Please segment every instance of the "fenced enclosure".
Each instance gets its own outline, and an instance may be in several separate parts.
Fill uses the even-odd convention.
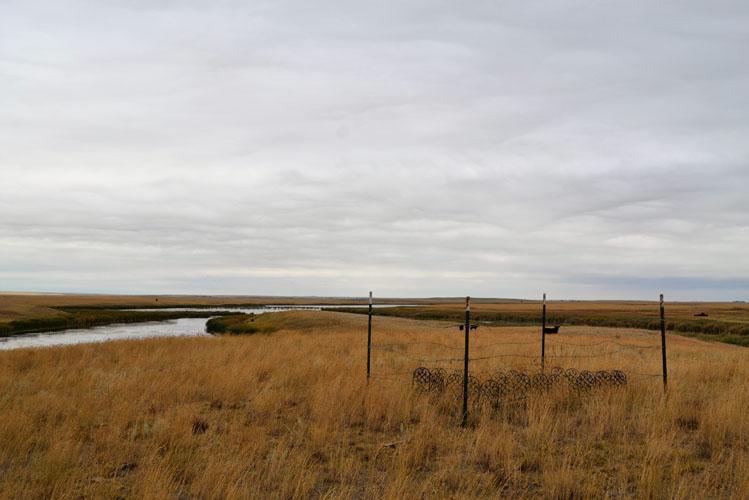
[[[399,378],[410,381],[418,393],[440,393],[462,399],[461,424],[466,426],[470,403],[484,402],[495,408],[517,401],[522,401],[532,394],[542,394],[558,388],[586,394],[597,388],[622,388],[627,386],[631,377],[649,379],[662,378],[664,390],[667,386],[665,311],[662,294],[660,298],[660,339],[651,334],[631,333],[624,338],[620,335],[610,338],[590,333],[575,332],[574,337],[591,337],[591,341],[568,341],[560,331],[560,325],[546,326],[546,293],[543,297],[540,336],[530,340],[526,330],[521,338],[493,330],[489,336],[483,332],[495,329],[491,326],[471,322],[471,298],[466,298],[464,323],[435,326],[435,335],[429,339],[408,341],[379,341],[372,322],[372,295],[370,291],[369,306],[367,352],[367,379]],[[372,364],[372,352],[398,357],[411,366],[409,370],[386,371],[383,365]],[[623,356],[631,356],[627,367],[617,366]],[[547,369],[547,361],[553,362],[555,366]],[[496,333],[503,336],[498,341]]]

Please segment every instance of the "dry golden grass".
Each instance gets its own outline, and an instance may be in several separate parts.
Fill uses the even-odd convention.
[[[550,301],[548,307],[549,314],[571,315],[601,317],[622,316],[659,318],[659,311],[657,300],[648,302],[644,301]],[[709,319],[745,323],[749,323],[749,304],[742,302],[666,302],[666,308],[668,320],[681,319],[695,319],[695,315],[699,313],[707,313]],[[505,303],[497,302],[481,303],[479,307],[482,312],[499,312],[511,314],[540,314],[539,301],[522,301]],[[439,308],[450,308],[460,310],[464,308],[464,303],[454,303],[447,306],[440,304]]]
[[[598,497],[749,498],[749,422],[744,415],[749,403],[749,350],[674,336],[669,338],[669,360],[673,370],[667,399],[657,378],[632,378],[626,390],[600,390],[584,397],[562,392],[530,398],[527,406],[495,413],[477,408],[467,429],[459,429],[459,402],[414,395],[408,374],[417,364],[395,352],[375,351],[374,374],[407,373],[365,382],[366,316],[323,312],[295,312],[266,317],[281,329],[273,334],[211,338],[154,339],[0,353],[0,497],[116,497],[389,498],[507,496],[558,498]],[[427,340],[459,347],[461,334],[438,323],[375,317],[375,343],[401,344]],[[549,339],[550,353],[587,355],[607,347],[550,346],[564,342],[588,343],[603,339],[657,346],[657,334],[652,332],[568,326],[562,335]],[[524,342],[538,338],[537,328],[482,328],[475,334],[473,356],[501,353],[537,354],[535,345],[486,347],[496,343]],[[564,366],[583,368],[619,368],[629,372],[658,373],[658,350],[631,350],[596,358],[568,358]],[[452,357],[456,354],[435,344],[390,348],[413,357]],[[530,366],[525,358],[499,358],[473,363],[476,370]]]

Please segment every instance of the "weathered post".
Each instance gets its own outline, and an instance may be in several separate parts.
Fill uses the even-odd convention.
[[[662,362],[662,371],[664,391],[667,387],[667,369],[666,346],[666,326],[664,304],[664,295],[660,293],[660,322],[661,340]]]
[[[468,391],[469,383],[468,385],[469,375],[469,345],[470,323],[470,297],[466,296],[464,336],[465,341],[464,354],[464,366],[463,389],[463,406],[461,427],[465,427],[467,425],[468,417]]]
[[[541,368],[543,372],[545,365],[545,346],[546,324],[546,308],[547,310],[546,301],[546,293],[543,294],[542,317],[542,325],[541,348]]]
[[[371,364],[371,355],[372,333],[372,316],[373,300],[372,291],[369,292],[368,311],[368,329],[367,352],[367,382],[370,378]]]

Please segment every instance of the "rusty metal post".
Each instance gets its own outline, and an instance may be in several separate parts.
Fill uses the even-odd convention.
[[[666,345],[666,323],[665,318],[664,299],[664,295],[660,293],[660,321],[661,341],[662,363],[662,371],[664,391],[667,387],[667,368]]]
[[[370,378],[371,364],[371,356],[372,334],[372,316],[373,300],[372,291],[369,292],[368,313],[368,330],[367,353],[367,382]]]
[[[470,323],[470,297],[466,296],[464,336],[465,341],[464,348],[464,366],[463,389],[463,406],[461,427],[466,427],[468,420],[468,390],[469,386],[468,382],[469,378],[469,345]]]
[[[546,324],[546,312],[547,308],[546,301],[546,293],[543,294],[542,319],[542,325],[541,348],[541,368],[543,372],[545,365],[545,346]]]

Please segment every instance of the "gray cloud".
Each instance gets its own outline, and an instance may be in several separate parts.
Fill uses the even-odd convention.
[[[0,9],[0,289],[89,291],[311,294],[362,294],[371,287],[382,295],[435,295],[536,296],[544,289],[556,297],[653,298],[661,289],[676,299],[747,299],[749,221],[749,69],[744,58],[749,42],[749,7],[741,2],[471,2],[407,2],[9,2]]]

